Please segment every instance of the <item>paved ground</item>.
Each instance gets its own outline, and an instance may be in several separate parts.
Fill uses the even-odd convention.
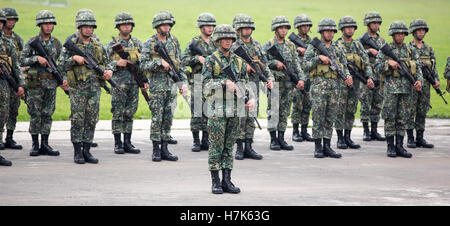
[[[264,155],[264,159],[260,161],[252,160],[236,161],[232,176],[234,182],[243,191],[237,195],[226,194],[214,195],[210,193],[211,182],[207,164],[207,152],[194,153],[190,151],[192,141],[188,120],[175,120],[173,134],[180,144],[170,146],[170,150],[179,156],[179,162],[151,162],[151,144],[149,140],[149,131],[150,121],[146,120],[135,121],[134,144],[143,150],[140,155],[115,155],[112,150],[113,144],[109,121],[99,122],[95,139],[100,145],[91,152],[101,161],[98,165],[78,165],[73,163],[73,152],[69,134],[70,122],[54,122],[51,144],[62,152],[60,157],[29,157],[28,150],[31,146],[31,139],[27,131],[29,123],[19,123],[16,138],[26,148],[20,151],[8,150],[0,151],[1,155],[13,161],[13,167],[0,167],[0,206],[7,205],[450,205],[450,120],[429,120],[426,134],[427,140],[437,145],[433,150],[418,149],[410,151],[415,155],[412,159],[391,159],[386,157],[385,142],[362,142],[362,129],[358,121],[352,137],[363,146],[361,150],[344,150],[342,159],[313,159],[313,143],[296,143],[294,152],[282,151],[276,152],[268,150],[269,136],[266,130],[257,131],[254,146],[258,152]],[[287,138],[290,142],[292,128],[287,131]],[[264,127],[266,120],[260,120]],[[334,148],[336,140],[332,140]]]

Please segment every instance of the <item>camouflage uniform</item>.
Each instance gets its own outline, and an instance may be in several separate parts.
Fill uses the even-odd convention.
[[[240,29],[245,28],[250,28],[255,30],[254,20],[250,16],[243,14],[239,14],[234,17],[233,23],[233,27],[237,32],[237,41],[233,43],[231,50],[232,52],[240,46],[242,46],[254,61],[259,64],[262,72],[267,79],[274,81],[274,78],[268,66],[268,62],[266,57],[263,53],[262,45],[257,41],[250,37],[250,42],[246,43],[240,37]],[[236,159],[241,160],[244,158],[262,159],[262,156],[256,153],[251,146],[253,140],[255,128],[255,119],[249,115],[249,111],[246,111],[246,117],[240,117],[240,133],[236,142],[237,144]],[[256,96],[257,101],[255,106],[258,116],[260,78],[254,73],[248,74],[248,76],[251,83],[252,91]],[[242,148],[242,142],[245,142],[245,149]]]
[[[75,54],[64,47],[59,61],[61,69],[65,71],[69,87],[71,107],[71,140],[74,145],[75,153],[75,162],[81,164],[85,162],[96,163],[99,161],[93,158],[89,151],[94,137],[95,129],[99,115],[99,108],[101,92],[100,88],[102,83],[104,83],[103,75],[98,75],[95,70],[91,70],[84,65],[79,65],[71,59]],[[70,40],[86,53],[91,55],[96,62],[103,68],[109,63],[107,53],[102,43],[91,37],[89,39],[89,43],[85,44],[78,36]],[[83,26],[92,26],[97,29],[96,21],[94,15],[88,12],[78,14],[76,21],[77,28],[79,29]],[[83,152],[80,156],[81,143],[83,143]]]
[[[207,118],[203,111],[203,105],[204,101],[202,96],[202,87],[201,74],[203,66],[199,60],[199,55],[205,58],[213,53],[217,48],[214,42],[206,42],[200,35],[193,38],[188,44],[182,56],[181,66],[185,67],[189,66],[191,70],[188,74],[188,80],[190,87],[191,97],[191,115],[190,128],[193,134],[194,140],[194,144],[191,150],[195,152],[202,150],[208,150],[209,146],[207,128]],[[216,21],[214,16],[209,13],[201,13],[197,20],[197,27],[200,28],[203,26],[216,26]],[[196,42],[199,48],[201,48],[204,54],[202,55],[193,52],[189,46],[191,42]],[[202,139],[200,145],[199,131],[202,131]]]
[[[291,118],[291,122],[293,125],[293,135],[292,137],[293,141],[301,142],[305,140],[308,141],[314,141],[311,137],[307,132],[308,123],[309,123],[310,112],[312,107],[311,103],[310,86],[305,86],[305,94],[299,90],[294,90],[293,97],[293,104]],[[298,29],[302,26],[308,26],[312,27],[312,22],[309,16],[304,14],[300,14],[294,18],[294,28]],[[299,35],[298,35],[307,46],[311,41],[311,37],[306,34],[306,39],[304,39]],[[300,64],[303,64],[304,56],[298,53]],[[310,83],[310,78],[309,74],[305,73],[307,78]],[[298,128],[299,123],[301,126],[301,133],[299,133]]]
[[[340,154],[336,154],[330,147],[330,141],[332,136],[334,123],[338,112],[339,90],[341,87],[341,81],[337,72],[331,70],[330,65],[323,64],[319,58],[319,53],[317,49],[310,44],[309,44],[304,56],[303,67],[305,71],[309,72],[312,79],[311,89],[312,111],[312,118],[313,122],[312,131],[312,135],[316,144],[316,150],[315,157],[321,158],[328,155],[332,157],[341,157]],[[347,60],[344,52],[338,43],[332,41],[330,47],[325,46],[330,54],[335,56],[336,63],[341,67],[346,75],[350,75],[347,68]],[[318,32],[320,33],[324,31],[331,30],[337,32],[336,22],[329,18],[323,18],[318,25]],[[322,151],[321,143],[322,138],[323,139],[324,146]]]
[[[385,121],[384,129],[388,145],[388,157],[394,157],[398,155],[406,157],[411,157],[412,155],[404,150],[403,146],[403,139],[405,132],[407,120],[410,116],[409,99],[412,94],[413,90],[411,85],[405,77],[400,75],[397,70],[392,70],[388,64],[389,58],[381,51],[377,56],[374,67],[376,75],[382,75],[381,80],[384,80],[383,89],[385,99],[384,99],[382,116]],[[421,63],[419,59],[419,56],[415,50],[409,48],[408,45],[403,43],[401,47],[398,47],[392,43],[390,45],[394,53],[408,65],[408,69],[417,80],[423,82],[422,73],[420,67]],[[403,33],[408,34],[408,30],[405,24],[401,21],[397,21],[392,23],[389,29],[389,35],[392,36],[397,33]],[[394,136],[396,136],[396,146],[394,149]]]
[[[411,111],[411,115],[408,119],[406,127],[408,138],[408,142],[407,147],[412,148],[419,147],[432,148],[433,144],[429,144],[423,139],[423,135],[425,128],[425,123],[426,117],[430,104],[430,87],[434,85],[424,78],[424,81],[422,85],[422,96],[417,92],[413,92],[410,96],[410,102],[409,106]],[[424,42],[420,49],[413,40],[407,44],[410,49],[418,54],[422,63],[427,67],[428,67],[432,74],[430,75],[433,79],[433,81],[439,81],[439,77],[436,65],[436,59],[434,51],[431,46]],[[409,34],[413,34],[417,29],[424,28],[428,32],[428,27],[425,21],[418,19],[411,22]],[[414,142],[413,130],[416,129],[417,135],[417,140]]]
[[[139,153],[140,150],[134,148],[130,141],[133,127],[133,117],[137,110],[139,99],[139,87],[132,73],[125,67],[121,67],[117,66],[117,61],[120,60],[120,56],[112,50],[112,46],[117,43],[121,43],[125,51],[129,53],[128,59],[131,63],[136,65],[140,57],[143,46],[142,42],[138,39],[130,36],[130,38],[126,40],[119,35],[107,44],[106,49],[110,62],[107,68],[113,71],[113,78],[117,83],[119,85],[122,92],[119,92],[116,88],[112,92],[111,104],[112,122],[112,132],[115,138],[115,153],[122,154],[125,152],[132,153]],[[115,19],[115,27],[117,28],[122,24],[130,23],[134,28],[135,24],[132,17],[129,13],[122,12],[117,15]],[[137,74],[144,83],[149,83],[144,73],[138,71]],[[121,133],[124,133],[124,142],[122,148]]]
[[[354,90],[350,91],[345,83],[341,79],[339,102],[337,115],[335,123],[335,127],[338,137],[338,148],[344,149],[348,147],[353,148],[358,148],[361,146],[353,142],[350,137],[354,122],[355,117],[354,116],[357,110],[359,88],[361,84],[360,80],[357,80],[353,75],[353,82]],[[350,42],[346,42],[342,37],[337,40],[338,45],[342,48],[348,62],[353,62],[356,66],[355,70],[357,70],[362,74],[369,78],[373,78],[373,73],[369,62],[369,58],[365,49],[359,41],[353,40]],[[342,17],[339,23],[339,30],[343,31],[344,27],[355,27],[355,31],[357,28],[357,22],[350,16]],[[345,139],[343,135],[343,130],[345,130]],[[364,87],[366,84],[362,84]]]
[[[444,74],[444,78],[448,79],[447,80],[447,84],[446,88],[447,92],[450,92],[450,57],[448,57],[447,60],[447,62]]]
[[[144,43],[143,49],[140,61],[141,63],[140,68],[145,72],[149,73],[149,96],[151,100],[149,106],[152,113],[152,121],[151,125],[150,138],[153,142],[154,150],[153,160],[157,161],[161,159],[176,160],[179,158],[170,154],[167,149],[167,144],[170,138],[170,131],[172,124],[173,116],[173,112],[176,106],[177,87],[171,78],[168,72],[164,71],[162,64],[162,57],[155,51],[154,47],[159,40],[156,33]],[[184,82],[187,80],[184,67],[181,64],[181,52],[180,45],[177,38],[169,33],[165,43],[163,43],[169,55],[182,76],[180,79]],[[167,11],[161,11],[154,16],[152,25],[154,29],[158,29],[160,25],[168,24],[173,27],[175,21],[172,14]],[[161,143],[161,149],[159,153],[159,148],[155,149]],[[158,157],[161,152],[161,158]],[[172,157],[166,157],[170,155]]]
[[[12,139],[13,133],[16,127],[18,112],[21,102],[20,97],[16,96],[14,92],[11,90],[9,95],[10,99],[9,103],[10,105],[8,117],[6,124],[6,128],[8,132],[5,144],[6,148],[18,149],[22,149],[22,145],[17,145],[15,141]],[[13,31],[9,37],[3,32],[2,36],[7,39],[8,39],[14,43],[17,54],[20,58],[21,53],[23,49],[24,43],[23,39],[16,33]],[[19,18],[16,10],[12,8],[7,7],[2,9],[5,14],[6,19],[16,19],[16,22],[18,22]],[[4,29],[5,29],[5,24]]]
[[[380,119],[380,113],[382,108],[383,98],[383,93],[381,88],[370,89],[366,86],[362,86],[359,94],[359,98],[361,103],[360,114],[360,119],[363,124],[364,129],[364,133],[363,140],[366,141],[376,140],[383,141],[386,139],[377,132],[377,126]],[[377,22],[382,23],[382,18],[378,12],[369,12],[365,14],[364,21],[364,25],[367,26],[373,22]],[[369,36],[380,49],[383,44],[385,44],[385,41],[378,33],[376,38]],[[375,59],[376,57],[369,54],[369,60],[372,68],[374,67]],[[369,133],[369,122],[371,122],[371,130]],[[370,47],[368,46],[363,46],[367,51]]]
[[[51,73],[39,64],[37,51],[32,48],[30,44],[37,39],[49,56],[56,62],[60,55],[62,50],[62,43],[56,38],[51,36],[49,40],[43,40],[40,34],[39,35],[31,38],[25,45],[20,58],[21,67],[29,67],[25,73],[25,81],[27,86],[26,95],[27,110],[30,117],[29,133],[31,134],[33,142],[33,147],[31,150],[30,155],[35,156],[42,154],[59,155],[59,152],[53,150],[48,144],[48,137],[51,130],[52,120],[52,116],[55,110],[56,94],[57,82]],[[46,23],[52,23],[56,26],[56,19],[52,12],[44,10],[37,14],[36,19],[36,26],[40,27],[41,24]],[[38,136],[40,134],[42,140],[40,154],[38,149],[39,145]]]
[[[268,49],[273,45],[276,45],[278,50],[284,58],[291,66],[293,71],[298,76],[299,80],[306,80],[305,75],[300,65],[300,61],[296,52],[295,45],[286,38],[282,44],[278,43],[275,37],[266,43],[263,49],[264,55],[266,55],[268,60],[268,66],[273,74],[277,83],[275,86],[275,90],[278,84],[279,96],[279,100],[274,100],[280,104],[278,108],[272,106],[271,97],[269,100],[267,112],[268,114],[268,129],[271,134],[271,150],[280,150],[277,145],[277,143],[282,150],[292,150],[293,146],[287,144],[284,140],[284,135],[287,125],[287,119],[290,113],[292,98],[292,94],[294,89],[297,84],[293,84],[289,76],[286,75],[281,71],[276,68],[278,61],[274,59],[271,55],[267,53]],[[291,27],[286,17],[282,16],[278,16],[272,19],[272,24],[271,28],[275,32],[277,28],[283,26]],[[278,139],[276,139],[276,133],[278,130]],[[278,120],[276,120],[276,116],[278,116]]]

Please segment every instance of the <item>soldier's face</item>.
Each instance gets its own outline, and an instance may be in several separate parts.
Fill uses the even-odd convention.
[[[402,44],[404,40],[405,37],[405,33],[397,33],[393,35],[393,39],[396,44]]]
[[[427,31],[423,28],[419,29],[418,29],[414,32],[414,36],[417,40],[421,40],[420,41],[424,39],[426,32]]]
[[[355,31],[355,27],[347,27],[343,28],[343,33],[345,36],[349,38],[353,36]]]
[[[333,39],[335,32],[336,31],[330,30],[326,30],[321,33],[322,35],[323,40],[325,40],[327,42],[331,42]]]
[[[131,23],[126,23],[128,24],[123,24],[119,25],[119,29],[120,33],[124,34],[125,35],[129,35],[132,31],[133,27]]]
[[[282,27],[278,27],[276,30],[276,31],[278,34],[279,38],[283,38],[286,37],[288,31],[288,27],[286,26],[280,26]]]
[[[251,28],[242,28],[241,31],[241,36],[246,37],[246,38],[250,37],[253,31],[253,29]]]
[[[205,25],[201,27],[201,31],[204,35],[209,36],[211,36],[214,30],[214,26],[210,25]]]
[[[168,34],[170,32],[171,28],[172,27],[168,24],[164,24],[164,25],[159,26],[159,29],[161,33],[161,34],[165,35],[163,34]]]
[[[82,35],[85,37],[91,37],[94,31],[94,26],[89,25],[87,26],[82,26],[80,29],[81,36]]]
[[[223,49],[228,51],[231,47],[233,42],[233,39],[229,38],[225,38],[220,40],[220,45]]]
[[[379,28],[381,24],[378,22],[371,22],[373,23],[369,23],[369,25],[368,25],[370,30],[374,33],[378,32],[379,30]]]
[[[4,22],[0,22],[0,30],[2,30],[4,26],[5,23]]]
[[[307,34],[310,30],[311,26],[307,25],[302,25],[304,26],[300,26],[298,29],[299,33],[303,34]]]
[[[52,32],[54,28],[54,24],[52,23],[44,23],[42,24],[41,25],[41,32],[45,35],[50,35]]]
[[[6,28],[7,28],[11,30],[14,28],[17,20],[15,19],[7,19]]]

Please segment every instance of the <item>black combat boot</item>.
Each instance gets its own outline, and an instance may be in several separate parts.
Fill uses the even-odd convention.
[[[98,159],[94,158],[90,152],[91,144],[92,143],[89,143],[83,142],[83,154],[85,161],[85,162],[89,163],[96,164],[98,163]]]
[[[200,149],[203,150],[209,150],[209,135],[207,131],[202,131],[202,137]]]
[[[161,151],[160,146],[161,142],[157,141],[152,141],[153,145],[152,161],[156,162],[160,162],[161,160]]]
[[[363,135],[363,141],[369,141],[373,140],[371,138],[371,134],[369,130],[369,124],[368,122],[364,122],[362,123],[363,125],[364,130]]]
[[[243,142],[241,139],[237,139],[236,141],[237,147],[235,157],[236,160],[242,160],[244,159],[244,155]]]
[[[131,133],[124,133],[124,141],[123,145],[124,151],[125,153],[138,154],[140,153],[140,149],[135,148],[135,147],[131,142]]]
[[[8,160],[7,160],[3,157],[0,155],[0,166],[11,166],[12,164],[12,162]]]
[[[164,160],[173,161],[177,161],[178,159],[179,158],[175,155],[171,154],[168,150],[168,141],[162,141],[161,148],[161,159]]]
[[[219,171],[217,170],[211,170],[212,184],[212,193],[215,194],[223,194],[223,190],[221,184],[219,176]]]
[[[323,138],[323,152],[325,157],[337,158],[341,158],[343,156],[339,153],[337,153],[331,148],[330,144],[331,140],[326,138]]]
[[[306,141],[313,142],[314,140],[308,132],[307,133],[308,124],[305,124],[301,126],[301,135],[304,141]]]
[[[18,145],[13,139],[13,135],[14,131],[12,130],[7,130],[7,135],[5,141],[5,145],[4,143],[5,148],[12,149],[21,150],[23,148],[22,145]]]
[[[299,125],[300,124],[297,123],[293,124],[293,131],[292,140],[296,142],[303,142],[303,139],[301,135],[300,134],[299,129]]]
[[[114,153],[117,154],[123,154],[125,153],[123,147],[123,145],[121,139],[121,135],[119,132],[118,134],[114,134],[114,138],[115,142],[114,147]]]
[[[95,148],[98,147],[98,143],[93,142],[92,144],[91,142],[91,147]]]
[[[199,136],[199,131],[192,131],[193,137],[193,144],[192,149],[191,147],[192,152],[200,152],[201,150],[201,148]]]
[[[5,147],[3,143],[0,143],[0,150],[5,150]],[[1,141],[0,140],[0,142],[1,142]]]
[[[416,145],[413,133],[413,129],[408,129],[407,132],[407,147],[410,148],[416,148]]]
[[[222,172],[222,184],[223,192],[232,193],[236,194],[241,192],[239,188],[234,186],[234,185],[231,181],[231,169],[223,169]]]
[[[343,130],[336,130],[337,136],[338,137],[337,144],[337,148],[340,149],[347,149],[348,147],[345,141],[344,142]]]
[[[176,140],[171,136],[169,136],[169,140],[167,141],[169,145],[170,144],[177,144],[178,143],[177,140]]]
[[[388,136],[387,138],[386,136],[387,144],[387,156],[390,157],[397,157],[396,148],[394,142],[394,136]]]
[[[32,137],[32,148],[30,150],[30,156],[39,156],[39,135],[31,135]]]
[[[78,143],[73,143],[74,149],[74,162],[78,164],[83,164],[85,163],[85,159],[82,152],[82,143],[80,142]]]
[[[282,131],[278,131],[278,140],[280,145],[280,149],[283,150],[289,150],[289,151],[294,149],[295,148],[291,145],[287,144],[287,143],[284,138],[284,133],[286,132]]]
[[[252,144],[253,140],[249,138],[248,138],[246,139],[245,140],[244,157],[245,158],[249,158],[253,159],[260,160],[264,157],[263,156],[255,152],[253,148],[252,149]]]
[[[372,140],[381,141],[385,141],[386,139],[386,138],[377,132],[377,122],[371,122],[371,138]]]
[[[41,155],[58,156],[60,155],[60,152],[58,150],[54,149],[50,146],[49,146],[48,142],[49,134],[41,134],[41,147],[39,150],[39,154]]]
[[[403,143],[404,137],[399,135],[396,135],[396,150],[397,156],[408,158],[411,158],[412,156],[412,154],[406,151],[407,150],[403,148]]]
[[[316,139],[314,140],[315,142],[315,148],[314,157],[317,158],[324,158],[324,155],[322,146],[321,142],[322,144],[322,139],[318,138],[320,139]]]
[[[428,142],[424,139],[423,138],[424,130],[417,130],[416,145],[418,147],[429,148],[433,148],[434,146],[433,144],[427,143]]]
[[[351,130],[345,130],[344,139],[345,142],[349,148],[354,149],[359,149],[361,146],[358,144],[352,141],[351,136]]]
[[[276,131],[271,131],[270,133],[271,139],[270,148],[271,150],[275,150],[277,151],[281,149],[280,144],[276,135]]]

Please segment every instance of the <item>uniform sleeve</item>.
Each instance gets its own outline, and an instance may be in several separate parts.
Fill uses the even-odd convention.
[[[181,76],[180,78],[183,82],[183,83],[187,84],[187,76],[184,71],[186,70],[186,68],[185,66],[181,64],[181,51],[180,44],[177,38],[176,43],[176,51],[175,55],[176,59],[180,62],[179,75]]]
[[[9,50],[9,54],[8,54],[11,58],[12,63],[11,67],[12,66],[11,70],[14,71],[13,75],[14,75],[18,82],[18,85],[22,87],[25,87],[24,75],[23,74],[19,64],[19,59],[18,55],[16,51],[13,47],[15,46],[11,43]]]
[[[147,79],[146,74],[144,70],[143,72],[139,66],[138,64],[137,66],[138,74],[143,82],[146,83],[148,83],[148,77]],[[143,42],[138,39],[136,39],[136,43],[138,50],[139,53],[142,54],[143,46]]]
[[[181,60],[181,65],[185,67],[199,63],[201,62],[198,60],[198,56],[194,55],[190,49],[189,47],[189,43],[188,43],[185,49],[185,50],[182,55]]]
[[[309,44],[306,51],[304,55],[303,65],[302,66],[304,71],[309,73],[311,71],[315,68],[316,68],[319,62],[320,61],[315,49],[311,44]]]
[[[103,44],[101,44],[102,50],[103,55],[101,65],[103,65],[104,69],[107,70],[111,70],[107,68],[108,65],[110,61],[106,49]]]
[[[113,54],[114,54],[112,49],[113,41],[110,41],[106,46],[106,50],[108,60],[109,58],[109,63],[107,64],[106,69],[114,71],[114,72],[117,71],[117,61],[112,59]]]
[[[436,58],[434,50],[430,45],[430,55],[431,59],[434,59],[434,62],[432,70],[434,78],[435,78],[435,81],[440,81],[438,72],[436,64],[437,64],[436,62]]]
[[[268,50],[271,46],[270,42],[267,42],[264,47],[263,50],[263,55],[265,55],[267,60],[267,64],[269,68],[275,70],[276,68],[277,63],[278,65],[278,61],[274,59],[273,58],[267,51],[268,51]]]
[[[411,55],[412,60],[416,61],[416,75],[417,81],[420,81],[423,85],[424,80],[422,72],[421,65],[425,64],[420,60],[420,59],[419,55],[416,50],[410,49],[412,50]]]
[[[66,72],[70,70],[71,70],[72,66],[75,64],[72,59],[72,53],[64,47],[63,48],[61,54],[58,60],[59,64],[58,65],[58,70],[63,73],[64,77],[64,80],[66,80]]]
[[[450,57],[448,57],[446,66],[444,74],[444,77],[448,80],[450,80]]]
[[[344,53],[344,51],[340,46],[336,46],[338,51],[337,54],[338,59],[339,57],[339,63],[340,61],[343,67],[343,71],[346,77],[347,76],[351,76],[351,75],[348,69],[347,64],[347,59]]]
[[[30,42],[33,40],[29,40],[25,45],[22,51],[19,62],[21,67],[30,66],[38,62],[38,55],[32,55],[32,49],[30,45]]]
[[[146,41],[143,46],[142,53],[140,60],[141,64],[140,65],[140,69],[144,72],[156,72],[161,66],[162,59],[159,58],[157,59],[152,60],[151,39],[150,39]]]
[[[293,68],[298,76],[299,80],[307,81],[307,78],[301,67],[300,58],[299,60],[298,53],[297,55],[295,48],[293,53],[291,53],[293,57]]]
[[[369,57],[367,52],[364,48],[362,44],[360,42],[356,42],[358,46],[358,48],[359,54],[358,54],[361,58],[365,65],[364,71],[366,76],[369,78],[372,78],[370,79],[375,80],[372,68],[370,62]]]
[[[389,70],[388,60],[382,51],[380,51],[377,56],[374,65],[374,76],[375,80],[381,80],[380,75]]]
[[[273,74],[269,68],[269,64],[266,56],[263,51],[263,49],[260,43],[258,41],[257,43],[257,53],[260,60],[264,65],[264,68],[262,68],[262,71],[264,75],[265,75],[267,79],[269,79],[273,81],[275,81],[274,75]]]

